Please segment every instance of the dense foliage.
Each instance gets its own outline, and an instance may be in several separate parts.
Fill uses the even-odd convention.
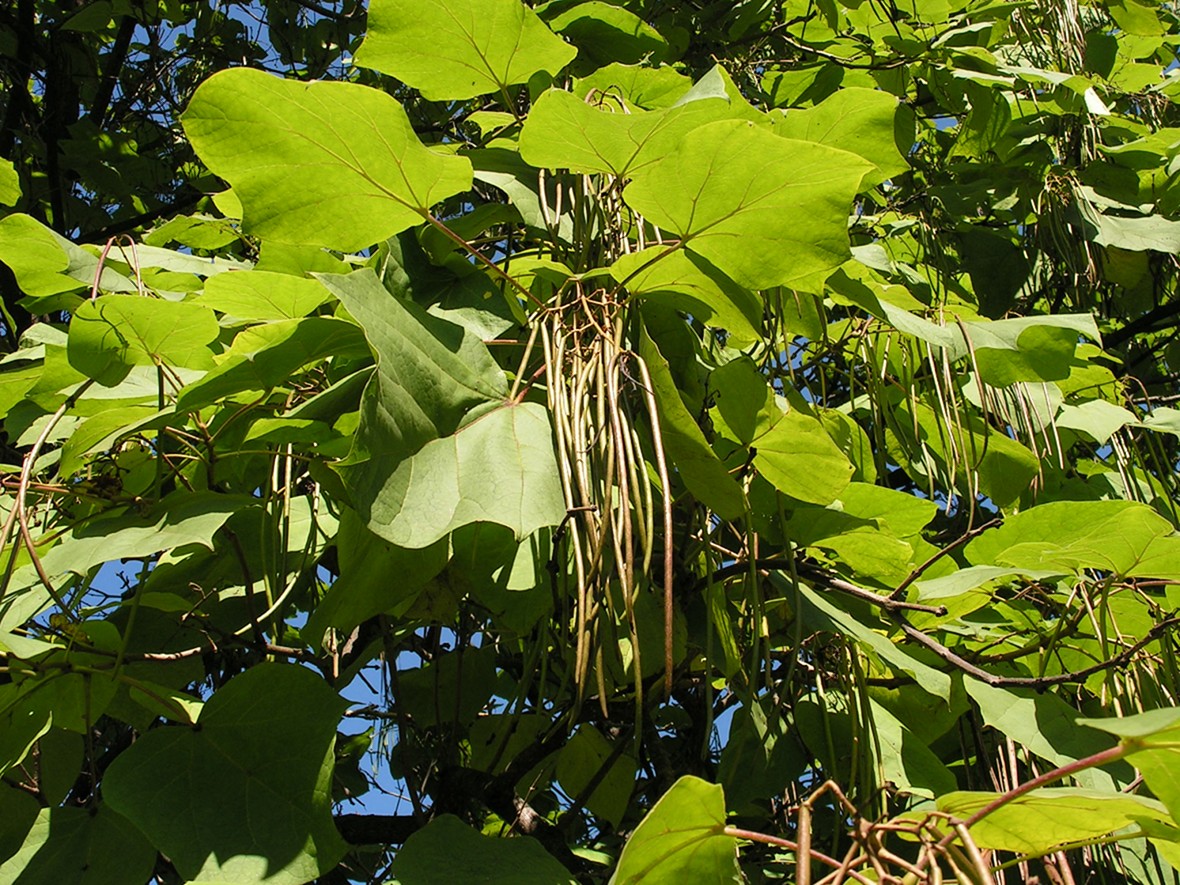
[[[0,884],[230,883],[887,882],[1174,882],[1180,863],[1180,408],[1180,266],[1180,23],[1173,3],[1055,0],[550,0],[341,0],[216,3],[18,0],[0,13],[0,292],[3,296],[0,654]]]

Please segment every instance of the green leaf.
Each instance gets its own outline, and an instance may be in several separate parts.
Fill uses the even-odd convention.
[[[329,789],[337,724],[346,704],[306,667],[263,663],[252,668],[217,690],[205,705],[197,726],[160,728],[143,735],[114,761],[103,779],[104,795],[110,806],[130,819],[174,864],[184,879],[215,882],[299,885],[334,868],[345,847],[332,821]]]
[[[85,456],[101,448],[107,448],[114,443],[120,433],[134,429],[141,429],[144,421],[155,415],[160,414],[154,405],[131,405],[102,412],[87,419],[73,431],[63,444],[58,470],[60,476],[70,476],[82,467]],[[166,421],[167,411],[162,419]]]
[[[89,287],[93,284],[98,268],[97,258],[30,216],[17,213],[0,219],[0,260],[11,268],[23,292],[34,297],[44,297]],[[99,289],[110,292],[135,292],[136,285],[110,268],[103,268]]]
[[[693,87],[692,81],[674,68],[667,65],[654,67],[613,63],[597,70],[578,80],[575,85],[575,93],[582,98],[595,94],[620,98],[639,108],[650,109],[671,107]]]
[[[9,206],[14,206],[19,202],[21,195],[20,178],[11,160],[0,159],[0,205]]]
[[[486,411],[449,435],[430,441],[391,471],[387,465],[375,464],[365,476],[382,479],[379,484],[366,489],[365,511],[370,529],[393,544],[407,548],[427,547],[461,526],[487,521],[510,528],[518,540],[545,526],[557,525],[564,519],[566,511],[553,448],[552,433],[547,410],[536,403],[508,404]]]
[[[871,706],[874,738],[880,743],[882,779],[893,784],[902,791],[930,798],[944,794],[954,789],[956,782],[954,775],[929,748],[928,744],[896,718],[884,707],[874,702]]]
[[[238,335],[231,346],[220,358],[217,366],[198,381],[185,387],[177,400],[177,409],[192,410],[245,391],[267,391],[287,384],[300,369],[326,358],[345,358],[365,355],[367,351],[364,336],[355,324],[333,317],[307,317],[299,319],[280,320],[249,327]]]
[[[624,282],[630,294],[688,313],[706,325],[723,328],[732,334],[737,342],[752,342],[759,339],[763,308],[760,299],[750,292],[736,285],[725,275],[703,258],[683,250],[669,252],[666,248],[657,246],[619,257],[610,267],[611,276],[620,283]]]
[[[556,774],[566,795],[577,798],[585,795],[584,806],[596,816],[610,823],[611,827],[617,830],[627,810],[630,798],[635,788],[636,766],[635,758],[625,752],[615,753],[615,749],[592,724],[583,724],[562,750],[557,762]],[[586,791],[593,782],[594,787],[587,795]]]
[[[969,340],[982,380],[995,387],[1003,387],[1019,382],[1054,381],[1068,378],[1080,335],[1099,342],[1100,337],[1093,318],[1088,314],[1062,314],[1051,316],[1033,316],[986,322],[969,322],[962,325]]]
[[[935,517],[939,509],[935,502],[891,489],[859,482],[852,482],[840,493],[840,501],[844,512],[862,519],[874,520],[900,538],[916,535]]]
[[[248,496],[198,492],[175,494],[145,513],[129,510],[100,516],[73,529],[54,547],[42,557],[44,566],[50,574],[61,574],[70,571],[85,575],[93,566],[116,559],[140,559],[165,549],[192,544],[213,548],[213,535],[233,515],[258,505],[259,499]]]
[[[210,344],[217,339],[220,329],[215,316],[209,308],[190,302],[178,302],[128,295],[109,295],[84,302],[74,312],[70,325],[68,352],[69,362],[76,370],[108,387],[114,386],[126,378],[131,368],[138,365],[165,365],[185,368],[208,369],[214,365]]]
[[[445,882],[477,882],[483,885],[573,885],[575,878],[544,849],[538,841],[528,838],[498,838],[480,834],[452,815],[441,815],[410,837],[396,855],[390,869],[401,885],[441,885]]]
[[[140,831],[124,817],[105,805],[92,809],[68,807],[42,809],[21,846],[13,856],[0,866],[0,885],[122,885],[149,881],[156,861],[156,852]]]
[[[850,257],[847,228],[852,199],[871,165],[853,154],[817,144],[778,137],[748,121],[728,120],[703,125],[689,132],[674,151],[637,173],[624,192],[624,199],[651,222],[681,238],[686,246],[729,274],[738,284],[752,289],[786,284],[834,269]]]
[[[400,461],[431,440],[454,432],[470,410],[485,403],[504,400],[509,390],[503,373],[481,341],[462,327],[426,312],[415,303],[392,295],[369,269],[346,275],[320,275],[321,280],[362,327],[377,364],[377,372],[365,391],[361,424],[349,463],[380,457]]]
[[[779,490],[801,501],[825,505],[837,499],[850,482],[854,469],[848,459],[827,433],[819,420],[792,408],[766,432],[755,438],[752,445],[756,452],[754,462],[759,472]]]
[[[1040,694],[1029,690],[990,686],[973,679],[964,679],[966,691],[979,707],[984,723],[1024,746],[1030,751],[1056,765],[1062,765],[1107,749],[1111,741],[1076,727],[1077,711],[1056,695],[1049,693]]]
[[[670,59],[671,49],[659,32],[633,13],[619,6],[595,0],[586,0],[546,18],[548,25],[555,31],[570,40],[578,49],[578,71],[592,71],[612,62],[631,64],[647,61],[657,63]]]
[[[1139,419],[1127,409],[1104,400],[1095,399],[1078,404],[1064,404],[1055,418],[1056,425],[1084,432],[1097,442],[1104,445],[1108,443],[1112,435],[1124,426],[1139,425]]]
[[[405,549],[388,544],[372,532],[351,508],[342,513],[336,540],[339,575],[309,617],[301,633],[306,640],[318,647],[327,629],[334,628],[347,633],[367,619],[383,612],[404,610],[446,565],[449,545],[443,540],[425,549]]]
[[[689,882],[705,885],[726,885],[742,881],[737,861],[736,840],[723,832],[727,821],[722,787],[685,775],[677,781],[642,820],[627,842],[609,885],[678,885]]]
[[[989,531],[972,541],[965,550],[966,559],[975,564],[1006,566],[1041,571],[1053,569],[1068,573],[1087,568],[1103,569],[1122,576],[1133,572],[1153,542],[1172,533],[1172,525],[1147,505],[1128,501],[1061,501],[1041,504],[1010,517],[1001,527]]]
[[[745,497],[741,488],[707,442],[702,431],[682,400],[666,360],[645,328],[640,337],[640,354],[648,366],[657,403],[662,440],[667,454],[679,473],[686,487],[703,503],[725,519],[735,519],[746,511]]]
[[[531,9],[516,0],[436,0],[427,4],[407,4],[394,0],[373,0],[368,10],[368,33],[356,56],[356,64],[394,76],[432,100],[465,99],[505,90],[508,86],[524,83],[540,72],[554,75],[573,59],[577,51],[552,33]]]
[[[471,187],[471,169],[468,160],[431,151],[420,143],[401,104],[383,92],[351,83],[286,81],[256,70],[241,68],[219,72],[205,81],[195,93],[183,117],[184,130],[203,161],[216,174],[229,181],[244,208],[243,226],[246,232],[283,242],[323,246],[347,251],[361,249],[422,222],[434,204]]]
[[[717,98],[695,101],[662,110],[634,111],[602,99],[596,107],[566,91],[551,89],[544,93],[531,110],[520,136],[520,155],[533,166],[592,173],[605,173],[624,178],[662,160],[688,132],[706,123],[729,117],[729,104]]]
[[[1147,821],[1170,823],[1169,815],[1161,804],[1145,797],[1077,788],[1041,788],[1018,797],[985,817],[971,827],[972,840],[981,848],[1039,855],[1064,844],[1093,838]],[[968,818],[997,798],[1001,794],[972,792],[952,792],[938,797],[937,806],[940,811],[961,819]]]
[[[241,320],[276,320],[305,317],[330,298],[330,294],[320,282],[287,274],[258,271],[246,273],[226,273],[210,278],[200,299],[201,304]]]
[[[823,144],[856,154],[875,166],[876,170],[861,185],[876,184],[909,170],[909,164],[898,148],[895,132],[898,118],[903,112],[896,97],[883,91],[856,87],[848,87],[838,91],[813,108],[805,110],[791,110],[773,116],[775,133],[784,137]],[[904,144],[907,150],[912,143],[912,122],[909,141]]]
[[[1078,719],[1078,723],[1116,735],[1130,752],[1129,761],[1139,769],[1149,788],[1168,809],[1174,822],[1180,823],[1180,707],[1153,710],[1130,716],[1107,719]]]
[[[52,710],[33,692],[28,692],[25,685],[10,683],[0,687],[0,776],[22,762],[37,740],[51,728]]]

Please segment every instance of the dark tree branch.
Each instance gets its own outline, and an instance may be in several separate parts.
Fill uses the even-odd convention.
[[[81,234],[76,240],[80,243],[105,243],[110,237],[133,230],[172,213],[181,211],[192,207],[207,195],[199,192],[190,192],[189,194],[179,197],[175,201],[144,213],[114,222],[102,228]]]
[[[1180,315],[1180,300],[1174,302],[1161,305],[1142,315],[1122,328],[1107,334],[1104,339],[1105,346],[1110,347],[1118,346],[1141,332],[1157,330],[1157,324]]]
[[[344,840],[352,845],[400,845],[422,826],[410,815],[345,814],[333,816],[337,827]]]
[[[102,78],[89,112],[90,119],[101,128],[105,120],[119,76],[125,61],[137,23],[133,16],[126,15],[121,18],[118,32],[107,59]]]

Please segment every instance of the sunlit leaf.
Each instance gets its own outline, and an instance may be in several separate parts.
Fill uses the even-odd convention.
[[[164,365],[188,368],[213,368],[213,354],[208,345],[217,338],[220,330],[214,314],[209,309],[190,302],[176,302],[126,295],[110,295],[86,301],[75,311],[71,322],[68,352],[71,365],[80,372],[106,386],[113,386],[123,380],[134,365]]]
[[[537,404],[506,404],[487,411],[449,435],[430,441],[385,476],[380,485],[370,490],[366,508],[370,529],[397,546],[412,548],[426,547],[463,525],[489,521],[512,529],[518,540],[543,527],[560,523],[566,512],[552,446],[552,432],[547,412]]]
[[[611,881],[611,885],[654,885],[693,882],[702,885],[725,885],[741,881],[737,860],[736,840],[723,832],[726,822],[725,804],[722,788],[694,777],[686,776],[679,779],[648,813],[630,836]]]
[[[753,288],[782,285],[837,267],[850,256],[847,231],[850,204],[864,174],[873,167],[853,154],[812,143],[780,138],[749,122],[732,120],[709,123],[693,130],[658,163],[651,164],[635,177],[624,193],[626,201],[650,221],[681,238],[685,245],[728,273],[738,284]]]
[[[206,80],[194,95],[183,117],[185,132],[209,169],[229,181],[243,206],[245,231],[284,242],[319,245],[342,250],[358,250],[422,222],[432,205],[471,186],[471,168],[467,160],[430,151],[418,140],[400,103],[379,90],[342,82],[303,82],[281,79],[256,70],[242,68],[220,72]]]
[[[839,91],[811,109],[791,110],[775,117],[774,131],[783,137],[816,142],[853,153],[874,164],[876,170],[871,179],[878,183],[908,170],[909,164],[899,150],[895,132],[899,119],[909,112],[902,110],[896,98],[887,92],[850,86]],[[912,142],[912,120],[911,116],[909,140],[902,143],[907,150]],[[905,138],[903,126],[899,135]]]
[[[539,71],[554,75],[573,59],[577,51],[551,32],[535,13],[517,0],[437,0],[428,4],[411,5],[394,0],[373,0],[368,11],[368,34],[356,56],[356,63],[392,75],[418,90],[428,99],[465,99],[488,93],[496,93],[512,85],[524,83]]]
[[[980,848],[1035,854],[1047,853],[1056,846],[1088,839],[1138,824],[1142,820],[1170,823],[1171,818],[1161,804],[1145,797],[1065,787],[1039,789],[1018,797],[992,812],[971,827],[971,837]],[[994,793],[951,792],[937,798],[938,810],[961,819],[968,818],[999,797]]]
[[[630,112],[614,103],[603,100],[597,107],[565,91],[550,89],[534,105],[522,130],[520,141],[521,157],[534,166],[585,172],[599,172],[627,177],[660,160],[690,131],[706,123],[724,119],[728,116],[728,103],[716,98],[691,102],[660,110]]]

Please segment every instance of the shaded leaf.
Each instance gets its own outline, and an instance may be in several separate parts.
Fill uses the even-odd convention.
[[[662,439],[666,452],[686,486],[700,501],[726,519],[736,518],[746,510],[744,493],[705,439],[704,434],[684,404],[665,359],[645,328],[640,338],[640,354],[648,366],[658,407]]]
[[[41,809],[22,845],[12,857],[0,866],[0,885],[121,885],[148,881],[156,861],[156,852],[140,831],[125,818],[108,807],[100,805],[94,810],[69,807]]]
[[[185,879],[218,882],[299,885],[334,867],[345,847],[331,819],[330,782],[337,723],[346,705],[324,682],[304,667],[266,663],[255,666],[218,689],[205,705],[197,726],[154,729],[117,757],[104,776],[104,795],[110,806],[125,815],[168,857]]]
[[[448,435],[429,442],[390,472],[378,486],[367,489],[366,507],[370,528],[391,543],[405,548],[425,548],[459,527],[478,522],[490,522],[509,527],[520,540],[540,528],[560,524],[566,512],[554,454],[548,411],[536,403],[500,405]]]
[[[446,885],[453,882],[478,882],[482,885],[570,885],[576,880],[532,838],[497,838],[480,834],[452,815],[441,815],[408,839],[396,855],[390,869],[402,885]]]

